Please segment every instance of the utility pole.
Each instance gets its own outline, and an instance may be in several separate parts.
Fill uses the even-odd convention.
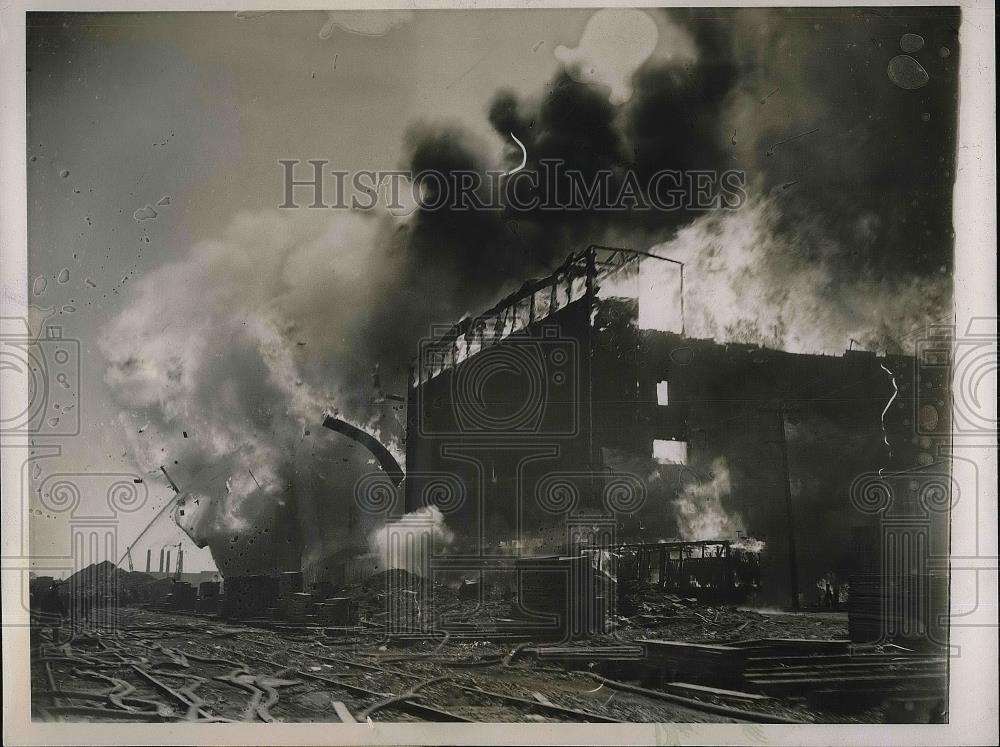
[[[785,427],[785,415],[789,410],[782,405],[772,408],[764,408],[770,412],[774,412],[778,417],[780,438],[768,443],[775,443],[780,447],[781,465],[787,521],[787,539],[789,555],[789,572],[791,588],[792,606],[794,610],[799,610],[799,584],[795,538],[794,517],[790,481],[790,475]]]

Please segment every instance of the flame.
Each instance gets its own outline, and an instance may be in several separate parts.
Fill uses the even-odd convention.
[[[681,228],[671,240],[648,248],[651,253],[684,263],[684,324],[687,336],[737,343],[757,344],[790,352],[840,354],[851,337],[860,341],[866,349],[902,353],[912,347],[909,332],[947,314],[949,291],[947,278],[903,276],[885,279],[876,284],[866,278],[846,283],[837,264],[840,248],[817,227],[808,225],[808,218],[796,216],[804,230],[791,234],[778,230],[784,218],[778,198],[753,194],[741,209],[710,212]],[[677,280],[665,275],[672,269],[654,262],[647,264],[665,274],[660,287],[675,289]],[[663,329],[677,329],[676,321]]]
[[[737,514],[729,514],[722,503],[723,497],[728,497],[731,491],[729,471],[725,459],[720,457],[713,460],[708,480],[695,482],[686,485],[673,502],[676,513],[678,531],[682,540],[709,540],[732,536],[744,530],[742,518]]]
[[[762,540],[749,537],[742,537],[731,543],[731,547],[739,549],[749,553],[758,554],[762,553],[766,547],[766,543]]]

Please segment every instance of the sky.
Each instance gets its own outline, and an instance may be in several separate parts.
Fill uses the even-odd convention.
[[[260,512],[295,512],[304,546],[324,545],[322,530],[338,517],[314,496],[341,498],[346,471],[365,466],[309,431],[325,405],[399,442],[398,415],[368,407],[371,366],[383,366],[383,386],[399,388],[420,330],[474,311],[589,241],[615,241],[669,252],[691,264],[692,327],[697,334],[811,352],[837,352],[852,336],[877,349],[897,351],[908,332],[947,309],[952,248],[951,201],[958,85],[957,10],[628,11],[560,10],[85,14],[30,14],[27,22],[29,263],[35,325],[55,324],[80,344],[79,434],[61,439],[62,456],[44,461],[37,485],[53,474],[140,474],[149,497],[143,509],[119,516],[119,553],[174,493],[157,469],[162,463],[183,489],[200,490],[214,503],[196,528],[217,549],[227,529],[260,538]],[[591,169],[736,168],[747,173],[749,202],[738,214],[516,216],[364,216],[276,210],[283,199],[280,159],[325,159],[341,170],[427,166],[505,169],[518,163],[511,132],[525,145],[529,170],[548,155]],[[214,567],[213,557],[164,516],[132,551],[138,566],[147,549],[183,541],[186,571]],[[56,552],[65,547],[69,521],[32,496],[32,549]],[[702,298],[725,299],[725,314]]]

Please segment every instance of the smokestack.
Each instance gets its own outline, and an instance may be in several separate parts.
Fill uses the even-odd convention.
[[[164,573],[164,548],[161,547],[160,553],[159,564],[159,573]]]
[[[149,573],[151,569],[151,548],[147,548],[146,565],[146,572]]]
[[[183,570],[183,552],[182,548],[179,548],[178,553],[176,573],[179,578]]]
[[[169,575],[170,572],[171,556],[171,551],[168,550],[166,554],[166,571]]]

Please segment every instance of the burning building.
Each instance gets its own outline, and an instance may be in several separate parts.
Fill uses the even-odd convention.
[[[525,283],[490,309],[435,330],[419,343],[405,400],[405,472],[388,449],[366,430],[329,415],[323,424],[358,452],[373,456],[359,478],[340,486],[354,495],[338,504],[331,554],[304,569],[311,587],[363,580],[382,570],[401,569],[447,581],[493,578],[512,589],[532,572],[547,586],[551,569],[523,566],[539,556],[590,557],[598,574],[708,598],[748,598],[779,605],[820,603],[858,580],[859,637],[873,637],[864,620],[927,631],[932,594],[914,590],[913,579],[929,578],[937,556],[947,557],[950,470],[946,455],[948,366],[929,354],[946,350],[947,341],[931,337],[915,344],[918,356],[857,351],[850,340],[844,355],[810,354],[686,335],[683,264],[651,253],[593,246],[572,254],[551,274]],[[228,577],[257,578],[298,570],[305,556],[290,530],[292,512],[275,507],[273,524],[261,515],[251,533],[233,533]],[[607,600],[595,592],[595,611]]]
[[[580,546],[754,538],[767,544],[760,570],[765,593],[776,600],[808,598],[813,579],[825,575],[842,579],[880,564],[882,514],[852,496],[868,475],[877,480],[914,471],[947,472],[941,449],[947,429],[947,368],[919,366],[917,358],[849,349],[841,356],[792,353],[749,344],[726,344],[685,336],[682,264],[646,253],[593,246],[572,255],[553,274],[529,282],[485,312],[442,329],[420,344],[408,391],[404,512],[436,507],[455,536],[449,557],[486,558],[512,554],[573,553]],[[947,517],[933,526],[931,544],[947,542]]]

